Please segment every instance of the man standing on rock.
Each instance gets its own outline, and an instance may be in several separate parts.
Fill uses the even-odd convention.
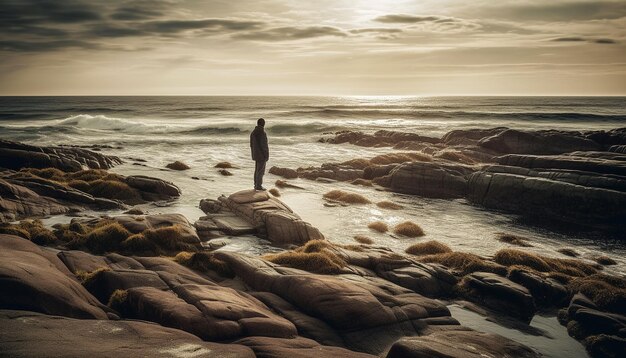
[[[269,158],[269,152],[267,136],[264,130],[265,120],[262,118],[258,118],[257,125],[250,135],[250,143],[252,158],[255,162],[254,183],[254,190],[267,190],[261,186],[265,170],[266,164]]]

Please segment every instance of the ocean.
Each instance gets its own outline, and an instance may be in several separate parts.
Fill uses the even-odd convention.
[[[381,129],[404,131],[439,137],[454,129],[505,127],[520,129],[546,129],[579,130],[611,129],[626,126],[626,97],[294,97],[167,96],[133,97],[0,97],[0,138],[40,145],[104,145],[103,153],[120,156],[127,162],[111,170],[125,175],[138,174],[154,176],[174,182],[182,189],[183,196],[171,206],[147,208],[151,212],[181,212],[193,222],[203,214],[197,207],[200,199],[216,197],[252,187],[253,162],[250,158],[248,136],[259,117],[265,118],[270,145],[270,161],[267,165],[293,168],[313,166],[356,158],[367,158],[394,150],[390,148],[365,148],[347,144],[337,145],[319,142],[319,138],[341,130],[375,131]],[[306,190],[283,190],[281,198],[306,220],[319,227],[329,240],[344,243],[353,243],[353,235],[368,235],[379,245],[402,251],[416,240],[373,233],[366,227],[370,221],[381,220],[392,224],[410,219],[425,228],[426,236],[417,240],[435,239],[448,244],[454,249],[488,256],[507,245],[493,239],[497,233],[504,232],[530,237],[534,246],[528,249],[550,256],[562,256],[555,250],[572,246],[585,257],[597,254],[609,255],[619,263],[610,270],[626,273],[626,248],[622,242],[596,234],[558,233],[524,223],[515,216],[481,209],[461,199],[451,200],[430,199],[396,194],[343,183],[326,184],[297,178],[294,182]],[[344,189],[363,194],[373,201],[389,200],[403,204],[405,209],[395,212],[384,211],[374,206],[326,207],[321,195],[333,189]],[[228,161],[239,167],[232,170],[233,176],[224,177],[212,166],[221,161]],[[192,169],[179,172],[164,169],[165,165],[176,160],[184,161]],[[266,251],[272,248],[252,242],[241,245],[241,250]],[[265,187],[271,188],[278,177],[267,174]],[[51,218],[57,221],[68,221],[68,218]]]

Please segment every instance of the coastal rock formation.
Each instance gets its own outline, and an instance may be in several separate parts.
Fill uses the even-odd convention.
[[[515,154],[560,154],[579,150],[586,151],[592,151],[601,150],[602,146],[598,143],[590,139],[585,138],[582,133],[576,132],[554,131],[537,131],[533,132],[508,129],[492,136],[481,139],[479,143],[480,146],[500,153]]]
[[[436,144],[440,142],[440,139],[431,137],[423,136],[413,133],[409,133],[384,130],[380,130],[372,134],[368,134],[357,131],[347,131],[337,132],[333,138],[329,138],[323,141],[330,143],[339,144],[348,143],[365,147],[381,147],[398,146],[401,148],[407,148],[408,144],[421,143],[432,144]]]
[[[460,197],[464,197],[467,192],[467,181],[466,176],[470,174],[473,170],[467,166],[443,163],[421,162],[412,162],[399,165],[390,171],[387,175],[374,179],[374,182],[395,192],[418,195],[420,196],[441,198]]]
[[[85,167],[92,169],[108,169],[118,164],[121,164],[121,160],[117,157],[104,155],[96,152],[85,149],[73,147],[41,147],[5,140],[0,140],[0,167],[14,170],[18,170],[22,168],[55,168],[69,172],[79,171]]]
[[[429,325],[458,325],[445,306],[437,301],[423,297],[411,291],[374,277],[365,278],[355,275],[343,275],[335,276],[317,275],[294,269],[273,266],[260,259],[232,253],[218,252],[215,257],[227,263],[244,282],[255,290],[271,292],[286,301],[304,314],[323,320],[345,343],[346,347],[374,354],[379,354],[400,337],[417,334]],[[315,339],[319,337],[308,337]]]
[[[52,315],[59,315],[78,318],[107,319],[107,315],[103,309],[104,307],[76,281],[62,272],[51,262],[37,245],[27,240],[12,235],[0,235],[0,292],[0,309],[12,309],[34,311]]]
[[[0,222],[7,222],[16,220],[27,217],[39,217],[49,215],[63,214],[72,211],[77,211],[81,207],[78,205],[65,205],[50,197],[42,196],[27,188],[19,185],[12,184],[4,180],[0,179]]]
[[[280,176],[287,179],[294,179],[298,177],[298,173],[296,170],[288,168],[283,168],[275,166],[273,166],[269,169],[269,173],[272,174]]]
[[[386,358],[420,358],[443,357],[464,357],[471,358],[494,357],[513,357],[528,358],[539,357],[540,355],[528,347],[494,334],[479,332],[467,329],[459,329],[455,330],[448,330],[436,332],[425,336],[404,338],[395,343],[391,348]]]
[[[525,322],[530,322],[535,313],[536,309],[533,298],[529,291],[525,287],[515,283],[506,278],[493,273],[483,272],[477,272],[466,276],[460,284],[462,288],[462,292],[466,299],[476,302],[486,307],[517,318]]]
[[[565,155],[553,156],[509,155],[499,158],[500,165],[491,166],[469,176],[469,200],[485,207],[508,211],[540,219],[545,219],[606,230],[618,230],[626,220],[626,177],[626,161],[616,160],[614,156],[606,156],[598,152],[596,156],[586,156],[578,152]]]
[[[229,235],[237,235],[254,234],[260,237],[265,238],[275,244],[302,244],[310,240],[323,239],[323,235],[316,228],[305,222],[286,205],[281,201],[268,195],[266,191],[244,190],[227,196],[223,196],[219,198],[220,207],[218,212],[215,201],[210,206],[206,200],[204,206],[207,210],[207,215],[194,224],[201,236],[205,235],[210,236],[210,232],[220,231]]]
[[[109,321],[89,319],[75,319],[24,311],[0,310],[0,350],[3,355],[14,357],[70,356],[109,357],[113,356],[130,357],[139,356],[162,357],[166,356],[207,358],[214,357],[231,357],[254,358],[255,354],[248,348],[242,345],[206,342],[191,334],[181,331],[146,322],[132,321]]]
[[[0,172],[0,221],[10,221],[28,217],[38,217],[80,211],[89,208],[98,210],[127,208],[125,204],[133,205],[152,201],[171,200],[180,196],[180,190],[173,184],[160,179],[141,176],[130,176],[126,177],[101,170],[89,170],[66,173],[54,168],[39,169],[27,168],[19,171],[5,170]]]
[[[576,294],[572,299],[568,308],[559,315],[562,323],[567,325],[569,334],[575,338],[582,341],[591,355],[595,357],[617,357],[626,350],[626,338],[623,333],[626,332],[626,317],[616,313],[603,312],[590,300],[585,296],[581,294]]]

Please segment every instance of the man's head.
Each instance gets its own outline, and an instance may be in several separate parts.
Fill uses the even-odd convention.
[[[265,120],[263,118],[259,118],[257,121],[257,125],[263,127],[264,127],[265,123]]]

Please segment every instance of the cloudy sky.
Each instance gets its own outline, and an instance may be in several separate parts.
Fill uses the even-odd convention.
[[[375,0],[326,0],[306,1],[284,0],[137,0],[0,0],[0,95],[39,95],[228,94],[395,95],[483,95],[626,95],[626,1],[546,0],[446,0],[395,1]]]

